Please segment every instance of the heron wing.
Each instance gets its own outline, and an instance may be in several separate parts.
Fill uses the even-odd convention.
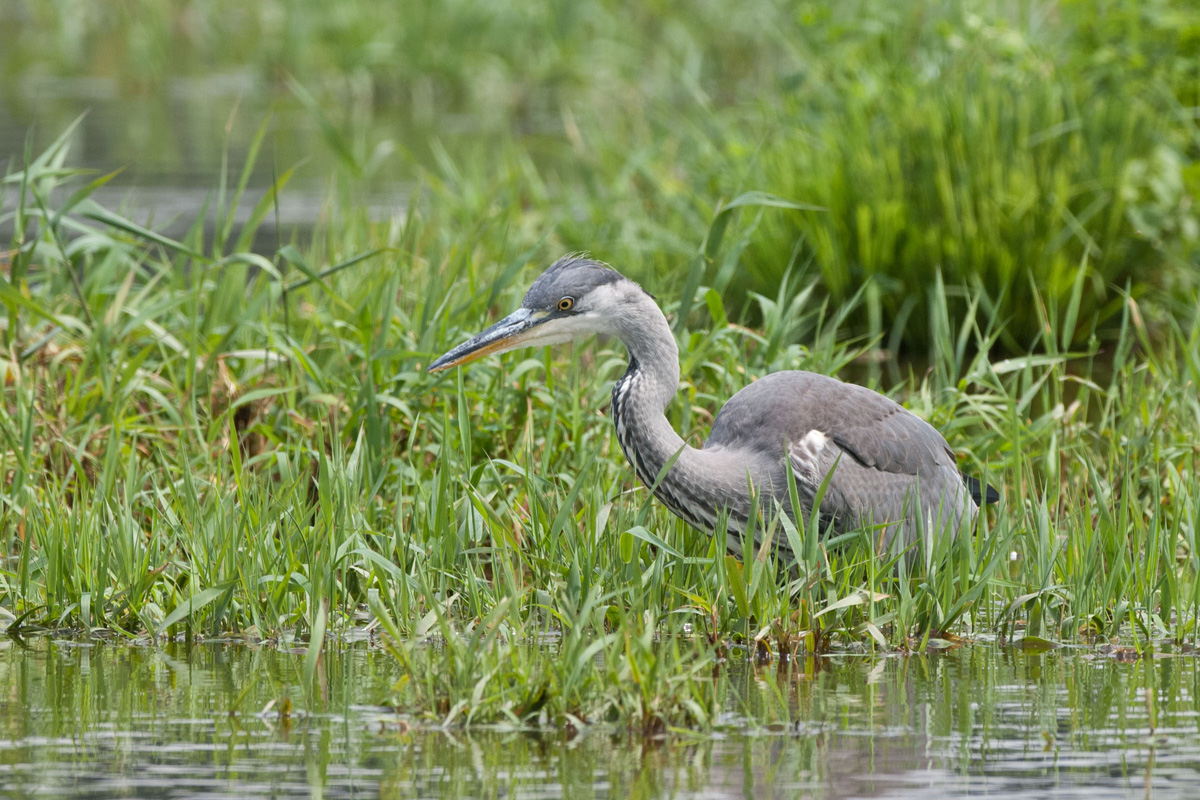
[[[887,547],[898,534],[906,544],[912,544],[926,519],[955,526],[974,511],[953,454],[944,438],[930,424],[880,393],[818,374],[796,371],[770,374],[735,394],[720,412],[705,447],[734,448],[761,458],[774,459],[776,473],[768,478],[780,502],[791,505],[786,497],[779,497],[779,487],[785,486],[780,472],[790,462],[805,509],[814,500],[818,485],[828,477],[827,491],[820,505],[821,516],[830,519],[839,530],[851,525],[882,526],[882,544]],[[921,504],[920,514],[911,506],[914,499]]]
[[[955,464],[954,456],[943,436],[928,423],[891,399],[870,389],[816,373],[791,371],[770,374],[736,393],[719,412],[705,447],[750,448],[784,457],[815,430],[833,441],[840,449],[862,465],[887,473],[916,476]]]

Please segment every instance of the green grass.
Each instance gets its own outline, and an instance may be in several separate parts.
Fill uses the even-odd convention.
[[[1190,269],[1195,266],[1194,105],[1193,11],[1180,3],[1114,4],[1099,25],[1084,19],[1098,4],[980,6],[977,18],[936,3],[890,22],[877,2],[846,11],[798,10],[776,37],[761,36],[771,3],[732,23],[717,5],[659,24],[599,3],[560,7],[562,51],[512,47],[504,75],[541,75],[555,100],[498,110],[499,128],[556,107],[561,135],[449,140],[391,166],[419,177],[407,213],[372,221],[361,198],[378,144],[348,110],[310,104],[338,166],[323,221],[308,244],[284,244],[270,258],[245,251],[270,195],[235,239],[231,220],[271,126],[244,133],[245,169],[215,178],[216,232],[198,223],[178,242],[140,228],[88,199],[107,179],[71,168],[69,130],[44,150],[15,155],[0,190],[15,236],[0,258],[3,380],[0,414],[0,611],[12,636],[43,628],[111,632],[139,643],[155,637],[237,635],[309,646],[303,674],[312,687],[326,636],[371,626],[406,668],[394,702],[455,724],[620,722],[647,731],[715,724],[722,658],[802,659],[830,649],[916,651],[992,635],[1027,647],[1118,640],[1140,653],[1199,640],[1200,295]],[[682,350],[682,392],[668,413],[689,442],[701,442],[721,402],[757,376],[793,367],[840,375],[884,389],[943,431],[969,471],[1002,489],[1003,502],[968,536],[895,564],[878,561],[865,531],[833,539],[785,526],[799,563],[778,565],[769,553],[742,563],[665,511],[634,480],[604,416],[611,384],[626,366],[617,342],[497,357],[445,375],[425,374],[429,359],[514,306],[542,265],[582,247],[642,280],[669,312]],[[486,41],[524,41],[551,23],[504,6],[481,22],[476,5],[412,23],[430,41],[479,25]],[[497,63],[471,57],[454,68],[390,61],[356,66],[384,86],[404,86],[419,71],[451,97]],[[347,25],[350,45],[281,59],[303,88],[328,68],[302,61],[365,48],[372,29]],[[627,59],[662,33],[668,43],[643,74]],[[925,91],[915,77],[936,61],[948,76]],[[1118,35],[1121,19],[1144,22],[1136,47]],[[920,359],[898,361],[901,340]],[[812,70],[786,81],[799,59]]]
[[[679,271],[717,205],[753,189],[825,210],[750,208],[731,216],[728,245],[701,273],[737,313],[758,321],[748,291],[773,294],[786,270],[805,264],[839,307],[864,290],[852,321],[886,347],[923,360],[940,343],[930,325],[931,289],[940,274],[956,317],[971,298],[1000,321],[996,351],[1017,356],[1035,346],[1040,302],[1063,315],[1074,293],[1081,327],[1070,326],[1074,348],[1086,348],[1093,318],[1106,339],[1120,326],[1123,287],[1139,298],[1162,291],[1190,297],[1200,265],[1200,128],[1200,8],[1188,0],[957,0],[741,3],[736,14],[715,0],[676,6],[617,0],[485,3],[445,0],[400,12],[370,0],[349,0],[332,11],[210,0],[178,4],[20,0],[0,30],[2,95],[32,118],[56,120],[43,134],[50,137],[79,112],[37,92],[45,78],[98,78],[139,111],[96,123],[88,138],[136,142],[126,158],[187,171],[202,157],[216,166],[228,141],[239,158],[251,148],[253,125],[229,125],[239,106],[280,114],[271,143],[277,169],[311,157],[300,177],[322,183],[335,171],[347,197],[426,175],[462,195],[461,226],[477,224],[512,202],[561,250],[595,250],[643,277]],[[235,75],[250,87],[220,104],[195,86],[211,76]],[[266,160],[255,175],[272,179]]]
[[[815,530],[782,529],[801,555],[798,564],[777,565],[770,554],[741,563],[666,512],[636,486],[603,414],[612,380],[625,368],[620,345],[610,342],[491,359],[445,376],[423,372],[431,356],[517,302],[527,282],[551,257],[515,206],[474,227],[459,195],[435,183],[404,217],[373,224],[352,208],[305,253],[288,245],[272,260],[233,251],[195,234],[178,243],[142,230],[85,199],[89,188],[57,145],[3,183],[19,209],[3,289],[7,379],[3,386],[0,605],[13,635],[41,628],[114,631],[128,637],[242,634],[274,641],[310,641],[305,671],[311,680],[325,634],[371,624],[407,667],[396,701],[455,723],[619,720],[652,732],[673,725],[710,726],[718,708],[710,671],[722,658],[784,658],[836,648],[918,651],[953,637],[1094,642],[1117,636],[1139,651],[1196,641],[1200,591],[1196,542],[1200,356],[1196,295],[1153,333],[1137,299],[1122,302],[1119,331],[1110,343],[1067,352],[1080,319],[1074,300],[1064,320],[1050,313],[1030,355],[989,360],[1000,326],[981,312],[953,317],[947,309],[952,287],[935,284],[929,320],[938,359],[894,388],[897,397],[944,432],[969,470],[1002,488],[1003,502],[976,533],[894,565],[878,562],[866,532],[823,541]],[[819,300],[810,275],[796,273],[771,298],[758,296],[762,328],[731,325],[719,294],[700,285],[695,294],[704,310],[678,323],[683,365],[681,396],[669,412],[689,440],[700,441],[719,402],[755,376],[788,367],[854,373],[871,345],[847,325],[857,308]],[[647,284],[674,312],[678,287],[697,277]],[[83,188],[58,208],[43,201],[62,182]],[[712,226],[695,230],[696,245],[717,240]]]

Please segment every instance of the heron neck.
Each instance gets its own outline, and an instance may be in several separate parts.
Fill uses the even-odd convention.
[[[678,349],[665,317],[649,297],[645,296],[644,308],[638,308],[637,326],[617,333],[628,348],[630,361],[627,371],[613,387],[611,409],[619,443],[641,482],[654,490],[655,495],[675,513],[697,527],[712,530],[715,520],[714,509],[721,503],[685,476],[697,474],[696,463],[702,452],[688,445],[673,428],[663,412],[678,389],[679,377]],[[669,462],[673,466],[660,479],[659,474]]]
[[[616,334],[628,350],[630,365],[627,376],[638,372],[642,378],[637,381],[637,411],[641,414],[658,415],[670,430],[662,413],[678,391],[680,374],[678,346],[665,316],[649,295],[639,291],[636,313],[618,320]],[[683,441],[671,429],[671,432],[681,445]]]
[[[680,376],[678,348],[666,319],[652,298],[639,290],[640,297],[631,313],[614,316],[614,332],[629,351],[629,368],[613,387],[611,408],[618,441],[641,482],[653,489],[655,496],[680,517],[698,529],[713,531],[722,523],[730,534],[744,530],[751,510],[750,478],[765,486],[770,477],[764,466],[743,455],[718,448],[711,450],[690,447],[673,428],[663,412],[677,391]],[[659,474],[669,462],[673,465],[659,480]],[[732,546],[741,547],[736,537],[729,540]]]
[[[629,368],[613,388],[612,412],[619,440],[627,457],[644,483],[652,484],[661,467],[678,454],[680,459],[687,456],[679,451],[692,450],[672,427],[663,412],[677,391],[680,375],[678,348],[665,316],[650,296],[639,289],[630,302],[636,307],[615,319],[616,333],[629,351]]]

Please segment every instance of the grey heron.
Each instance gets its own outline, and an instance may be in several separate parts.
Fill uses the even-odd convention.
[[[612,388],[611,413],[620,445],[638,477],[672,512],[693,526],[711,533],[724,524],[729,550],[740,555],[747,528],[759,535],[764,526],[749,524],[757,508],[766,513],[808,514],[824,483],[818,514],[837,530],[874,526],[884,549],[895,541],[907,547],[922,536],[953,535],[975,520],[980,502],[998,500],[995,490],[961,474],[946,439],[930,424],[879,392],[810,371],[786,371],[769,374],[741,389],[722,407],[702,448],[691,447],[675,432],[664,412],[677,391],[680,374],[678,348],[666,318],[653,297],[636,283],[605,264],[578,255],[558,259],[531,285],[519,309],[430,363],[429,372],[445,370],[488,355],[522,347],[543,346],[605,333],[621,340],[628,352],[628,369]],[[789,465],[802,509],[792,509]]]

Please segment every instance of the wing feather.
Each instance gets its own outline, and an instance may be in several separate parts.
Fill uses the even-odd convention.
[[[917,476],[955,463],[953,454],[943,436],[927,422],[889,398],[870,389],[816,373],[793,371],[769,374],[735,394],[719,412],[705,447],[753,448],[785,457],[789,449],[815,429],[834,441],[840,449],[861,464],[885,472]]]
[[[705,448],[721,448],[776,462],[775,476],[759,476],[760,484],[771,482],[781,503],[791,505],[781,491],[786,462],[790,460],[803,507],[810,508],[818,486],[833,469],[820,507],[821,517],[840,529],[852,526],[878,527],[884,547],[899,535],[904,543],[912,544],[927,519],[934,525],[943,518],[956,528],[965,515],[972,519],[975,509],[947,441],[930,424],[880,393],[815,373],[796,371],[770,374],[735,394],[717,416]]]

